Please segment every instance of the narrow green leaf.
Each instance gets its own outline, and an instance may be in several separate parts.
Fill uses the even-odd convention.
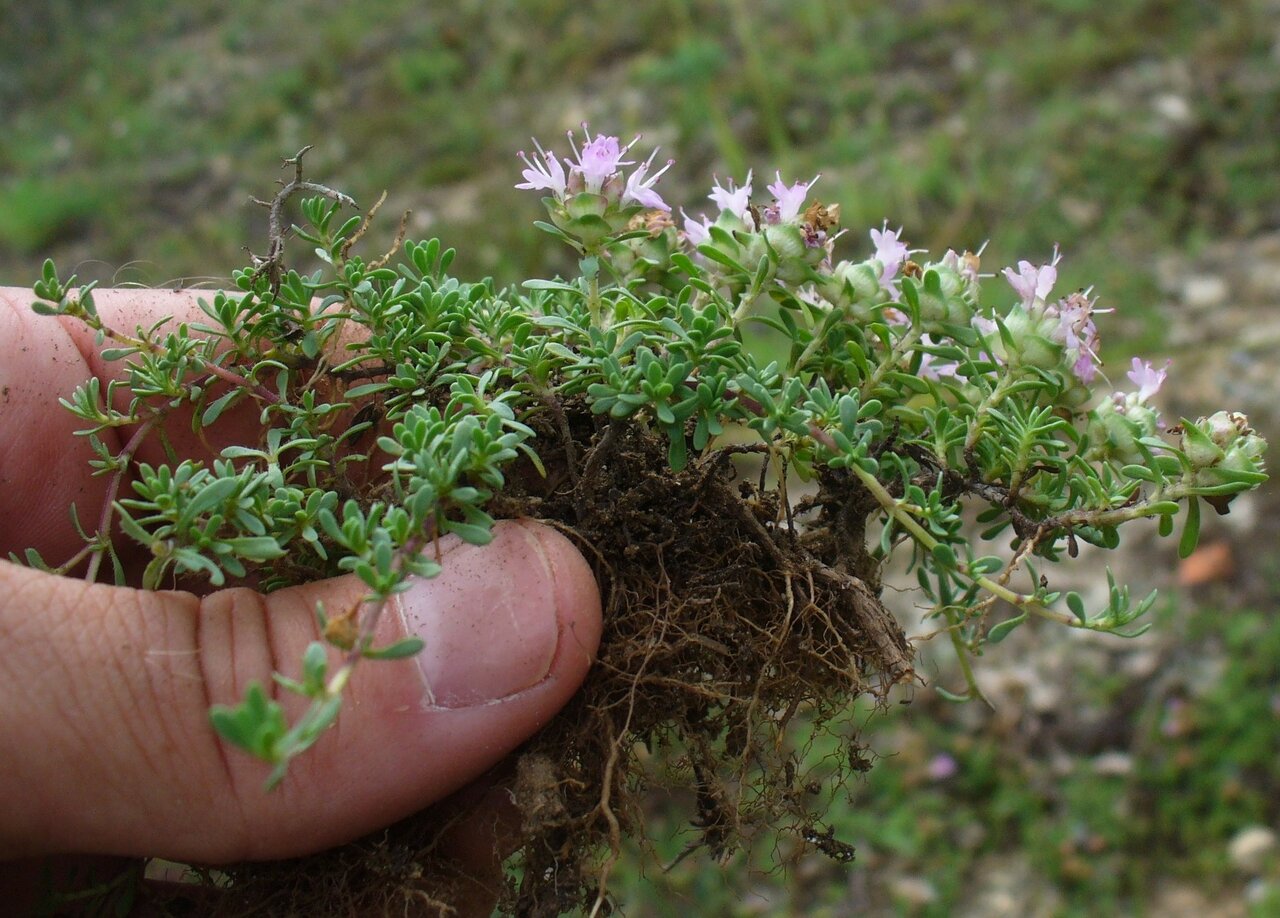
[[[942,567],[948,570],[954,570],[957,566],[957,561],[953,550],[950,545],[943,543],[937,543],[933,548],[931,553],[935,562]]]
[[[714,261],[740,274],[750,274],[744,266],[727,254],[712,244],[707,243],[698,247],[698,251],[709,260]]]
[[[1028,620],[1028,612],[1024,611],[1019,615],[1000,623],[992,627],[988,633],[987,638],[987,643],[994,645],[999,643],[1009,635],[1014,630]]]
[[[426,644],[421,638],[415,636],[403,639],[385,647],[379,648],[369,648],[363,651],[362,656],[370,659],[387,660],[401,659],[413,656],[420,652]]]
[[[364,384],[348,389],[345,394],[345,398],[350,399],[354,399],[384,391],[392,387],[391,383],[383,381]]]
[[[1187,516],[1178,549],[1179,557],[1184,559],[1190,556],[1195,549],[1198,542],[1200,526],[1200,512],[1199,501],[1195,496],[1188,498],[1187,507]]]
[[[1122,466],[1120,471],[1125,477],[1154,483],[1160,480],[1157,474],[1154,470],[1142,465],[1134,464]]]
[[[243,395],[245,389],[236,387],[209,405],[202,414],[200,423],[202,427],[208,427],[215,423],[226,408]]]

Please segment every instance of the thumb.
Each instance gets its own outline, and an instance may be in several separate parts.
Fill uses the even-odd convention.
[[[486,548],[444,539],[443,573],[388,602],[375,641],[379,646],[413,633],[424,639],[425,651],[409,661],[365,661],[356,669],[337,725],[295,763],[277,791],[263,792],[269,767],[220,742],[207,721],[210,703],[235,704],[253,679],[269,687],[273,669],[296,678],[305,646],[318,638],[314,612],[317,599],[330,609],[348,608],[367,591],[353,576],[263,594],[232,588],[201,598],[184,592],[152,593],[72,581],[0,562],[0,631],[7,639],[0,661],[0,758],[6,762],[10,790],[0,803],[0,857],[71,852],[165,857],[209,863],[291,856],[323,849],[394,821],[447,795],[484,772],[547,721],[577,689],[595,652],[601,629],[599,596],[588,565],[564,537],[539,523],[500,522]],[[292,720],[305,708],[307,700],[284,692],[279,699]]]

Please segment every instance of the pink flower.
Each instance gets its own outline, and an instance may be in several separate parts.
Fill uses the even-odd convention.
[[[943,376],[956,378],[959,367],[958,362],[940,362],[938,357],[928,352],[923,352],[919,372],[923,378],[939,381]],[[941,342],[933,340],[931,336],[926,334],[921,337],[921,345],[928,347],[937,347]]]
[[[1069,295],[1054,305],[1046,308],[1044,315],[1051,318],[1056,317],[1059,323],[1053,332],[1053,338],[1066,346],[1069,356],[1074,355],[1072,373],[1084,383],[1090,384],[1096,374],[1097,365],[1100,361],[1098,357],[1099,337],[1092,315],[1097,311],[1093,302],[1088,299],[1087,292],[1077,292]]]
[[[655,149],[647,160],[635,169],[628,179],[620,201],[624,205],[633,200],[645,207],[670,212],[671,209],[651,187],[672,164],[675,160],[670,160],[659,170],[646,180],[645,176],[652,163],[657,150]]]
[[[900,240],[902,229],[894,230],[887,230],[887,219],[880,230],[870,229],[870,236],[876,248],[875,258],[882,264],[881,284],[887,287],[909,255],[910,251],[905,243]]]
[[[697,220],[688,216],[682,208],[681,213],[683,220],[683,230],[685,237],[692,246],[696,247],[710,241],[709,228],[712,222],[704,216]]]
[[[620,169],[635,163],[623,158],[639,139],[639,135],[624,147],[618,137],[609,135],[591,136],[587,125],[583,124],[585,141],[579,151],[572,131],[568,135],[575,157],[559,160],[534,140],[538,153],[531,157],[522,151],[519,155],[527,167],[522,174],[525,181],[514,186],[521,189],[549,190],[562,202],[571,195],[584,192],[607,197],[610,203],[625,206],[633,203],[648,208],[670,212],[670,208],[662,199],[653,186],[672,164],[671,159],[659,170],[650,175],[657,149],[624,180]]]
[[[749,170],[746,180],[743,186],[735,188],[733,180],[729,179],[729,189],[721,188],[717,177],[714,187],[708,197],[715,203],[721,213],[729,212],[744,223],[750,224],[750,197],[752,193],[752,179],[753,173]]]
[[[971,320],[971,324],[983,337],[987,343],[999,348],[1002,344],[997,323],[993,320],[976,314]],[[984,352],[995,364],[1004,364],[1005,360],[1001,354],[987,348]]]
[[[1131,364],[1133,368],[1125,374],[1138,388],[1137,399],[1140,403],[1144,403],[1151,397],[1157,393],[1165,380],[1171,361],[1166,361],[1164,368],[1156,370],[1150,362],[1134,357]]]
[[[581,176],[587,192],[598,194],[607,180],[616,174],[622,165],[631,165],[633,161],[623,161],[622,157],[636,141],[634,140],[625,147],[621,147],[618,136],[599,135],[592,139],[584,123],[583,128],[586,140],[580,152],[576,149],[571,131],[569,137],[578,158],[576,163],[566,160],[571,170]]]
[[[1053,260],[1048,264],[1037,267],[1025,260],[1019,261],[1017,274],[1012,268],[1005,268],[1003,272],[1009,283],[1022,298],[1024,307],[1030,308],[1036,301],[1044,301],[1057,279],[1056,266],[1061,256],[1055,244]]]
[[[539,153],[532,160],[523,150],[518,154],[528,167],[522,172],[525,182],[515,185],[516,189],[549,190],[562,199],[567,189],[567,181],[565,171],[554,155],[543,150],[535,138],[534,143]]]
[[[976,252],[965,252],[963,256],[958,253],[953,249],[948,249],[942,259],[942,265],[956,272],[975,291],[980,277],[979,272],[980,258],[988,243],[985,240]]]
[[[780,172],[776,172],[777,181],[767,186],[767,190],[774,195],[775,203],[765,209],[766,221],[774,224],[792,221],[798,216],[808,195],[809,188],[820,178],[820,174],[808,182],[799,181],[788,187],[781,178]]]

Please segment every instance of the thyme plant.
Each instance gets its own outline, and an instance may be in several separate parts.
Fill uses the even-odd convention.
[[[483,545],[497,515],[538,512],[560,501],[568,531],[585,518],[584,502],[624,440],[662,444],[669,488],[693,488],[713,472],[728,481],[744,460],[758,462],[760,487],[743,484],[736,532],[763,545],[759,558],[786,579],[785,600],[753,625],[763,636],[792,629],[802,578],[857,595],[845,660],[832,664],[832,693],[861,691],[871,669],[885,685],[912,677],[910,649],[878,603],[879,571],[892,556],[908,555],[925,614],[956,653],[966,684],[953,698],[982,698],[973,658],[1034,618],[1056,626],[1133,636],[1155,595],[1137,601],[1114,579],[1101,609],[1052,586],[1046,569],[1081,541],[1112,550],[1125,523],[1154,517],[1163,536],[1179,528],[1183,556],[1196,546],[1202,504],[1226,513],[1231,498],[1264,482],[1263,441],[1240,414],[1223,411],[1166,426],[1150,402],[1169,370],[1134,358],[1124,380],[1111,380],[1100,366],[1097,300],[1090,289],[1054,294],[1059,255],[984,275],[978,253],[957,249],[934,256],[911,248],[887,223],[870,231],[870,245],[840,229],[839,207],[812,197],[815,181],[775,181],[758,197],[752,177],[713,185],[710,212],[676,216],[654,188],[663,171],[614,136],[586,134],[567,157],[539,146],[523,159],[523,188],[541,192],[549,220],[535,224],[577,255],[577,274],[505,288],[450,276],[454,251],[431,239],[370,260],[355,250],[370,220],[345,195],[302,178],[302,153],[293,159],[294,177],[270,203],[271,248],[203,303],[201,323],[112,329],[95,312],[92,286],[61,279],[50,262],[35,287],[37,312],[81,319],[128,369],[120,383],[86,382],[63,404],[82,420],[112,497],[103,508],[78,508],[86,545],[75,557],[31,565],[122,581],[118,533],[147,547],[146,588],[204,578],[215,587],[249,578],[262,589],[353,571],[369,589],[363,606],[316,610],[325,640],[308,647],[297,676],[276,675],[278,689],[310,698],[310,710],[290,725],[267,687],[254,685],[241,705],[210,711],[222,738],[275,765],[271,783],[335,721],[351,671],[365,660],[411,656],[420,641],[373,647],[371,636],[387,601],[409,581],[441,570],[433,547],[446,534]],[[228,449],[212,463],[140,464],[135,449],[177,407],[193,406],[196,433],[245,403],[259,412],[260,438]],[[286,243],[312,250],[324,267],[306,276],[287,266]],[[628,489],[650,483],[614,479],[602,500],[624,505]],[[98,435],[112,426],[133,432],[116,453]],[[301,194],[301,220],[286,231],[283,208]],[[696,687],[701,662],[682,676]]]

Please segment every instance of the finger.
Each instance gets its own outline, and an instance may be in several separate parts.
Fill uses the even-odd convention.
[[[52,564],[60,564],[83,545],[67,511],[74,504],[86,529],[93,531],[107,493],[108,476],[93,477],[90,462],[94,455],[87,439],[74,433],[88,425],[58,404],[58,398],[70,398],[76,387],[92,377],[101,378],[105,395],[108,381],[124,377],[125,363],[104,361],[93,333],[78,321],[38,316],[31,311],[32,293],[15,288],[0,288],[0,557],[33,546]],[[175,323],[207,320],[198,304],[200,296],[212,297],[212,291],[96,290],[94,296],[99,315],[107,325],[129,335],[169,315]],[[176,411],[164,424],[164,434],[179,456],[206,459],[231,442],[255,443],[257,439],[257,407],[248,400],[227,412],[208,431],[204,443],[191,432],[191,408]],[[135,458],[154,464],[168,460],[159,436],[152,436],[142,442]],[[132,428],[109,428],[98,434],[114,455],[120,452],[132,432]],[[123,391],[117,394],[115,408],[127,411],[129,398]]]
[[[545,722],[576,690],[597,647],[601,629],[598,591],[586,562],[561,535],[537,523],[509,522],[497,525],[493,543],[483,548],[445,540],[444,572],[397,597],[379,627],[378,644],[419,633],[427,647],[414,661],[364,663],[356,670],[339,724],[295,762],[280,789],[263,794],[268,767],[220,743],[207,724],[209,703],[236,704],[252,679],[269,685],[274,668],[296,677],[302,651],[316,636],[315,602],[340,610],[359,600],[365,587],[352,577],[261,595],[238,588],[198,598],[182,593],[147,593],[63,579],[0,563],[1,631],[9,638],[0,673],[7,703],[0,711],[0,754],[20,795],[6,795],[0,827],[0,855],[31,855],[74,851],[166,857],[210,863],[298,855],[330,847],[422,808],[479,776]],[[294,718],[304,705],[301,698],[280,698]]]

